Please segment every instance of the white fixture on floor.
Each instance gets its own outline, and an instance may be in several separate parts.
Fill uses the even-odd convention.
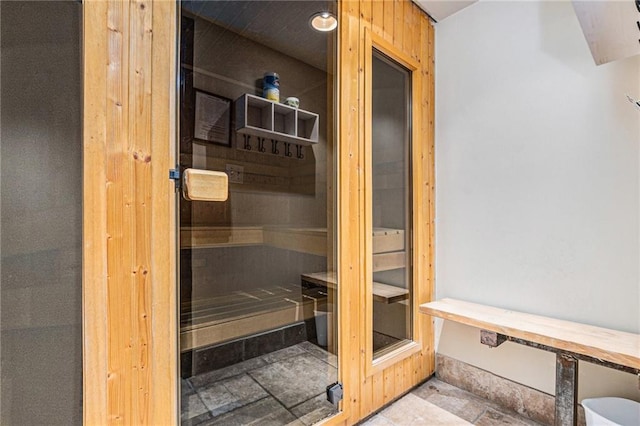
[[[640,425],[640,403],[626,399],[614,397],[604,397],[600,398],[585,399],[581,403],[585,411],[586,425],[589,426],[636,426]]]

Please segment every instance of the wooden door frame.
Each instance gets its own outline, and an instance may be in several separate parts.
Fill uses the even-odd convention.
[[[158,425],[178,424],[177,370],[176,263],[176,235],[174,185],[167,174],[175,164],[176,31],[176,2],[144,0],[86,0],[83,5],[83,259],[83,417],[86,425],[117,424]]]
[[[418,313],[419,304],[415,301],[425,299],[423,292],[424,286],[416,285],[425,279],[417,254],[429,249],[424,244],[424,238],[419,238],[422,234],[422,218],[420,214],[411,215],[411,226],[413,246],[410,252],[413,257],[411,261],[410,286],[412,319],[411,326],[411,342],[407,342],[397,349],[374,360],[373,347],[373,267],[372,263],[373,255],[372,212],[373,184],[372,151],[373,136],[372,127],[372,69],[373,49],[377,50],[408,70],[411,76],[411,111],[418,112],[411,115],[411,137],[410,159],[413,164],[409,165],[411,172],[411,211],[418,211],[422,203],[422,191],[420,190],[422,175],[421,164],[416,160],[422,158],[424,145],[421,130],[420,98],[422,82],[419,61],[387,41],[381,36],[373,33],[369,27],[365,27],[364,32],[365,65],[363,70],[364,84],[364,173],[365,179],[364,194],[365,216],[364,225],[365,231],[365,282],[363,298],[365,363],[364,368],[365,377],[371,376],[423,350],[421,327],[422,316]]]
[[[340,4],[339,25],[340,30],[339,105],[340,116],[339,133],[339,247],[340,345],[340,365],[345,391],[345,424],[352,424],[368,416],[430,376],[435,370],[433,321],[418,312],[418,305],[432,299],[433,291],[434,203],[434,130],[433,27],[425,13],[409,0],[372,1],[368,0],[342,0]],[[366,194],[371,185],[368,167],[370,160],[370,127],[367,134],[370,111],[366,87],[372,45],[377,45],[414,69],[414,115],[412,164],[413,172],[413,214],[414,248],[413,252],[414,294],[412,303],[414,344],[408,344],[404,349],[374,363],[368,334],[372,333],[371,318],[371,285],[370,266],[371,243],[367,224],[371,221]]]

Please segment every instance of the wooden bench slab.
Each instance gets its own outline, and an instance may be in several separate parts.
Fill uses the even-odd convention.
[[[181,351],[185,352],[189,350],[230,340],[284,326],[313,317],[314,298],[323,298],[316,293],[307,291],[304,295],[299,284],[284,284],[265,288],[259,287],[247,290],[240,290],[217,296],[199,299],[182,303],[180,333]]]
[[[572,322],[498,308],[452,299],[443,299],[420,305],[420,312],[460,323],[571,352],[630,367],[640,370],[640,335]]]
[[[409,291],[406,289],[374,281],[372,290],[373,294],[373,300],[383,303],[395,303],[409,298]],[[336,288],[336,279],[334,273],[321,272],[317,273],[301,274],[302,281],[321,286],[331,288]]]
[[[321,256],[326,256],[327,244],[327,232],[325,228],[294,228],[266,225],[268,226],[206,226],[184,227],[180,228],[180,249],[188,249],[264,245]],[[374,262],[378,262],[383,270],[404,267],[404,253],[405,239],[403,230],[384,228],[373,228],[373,246]]]

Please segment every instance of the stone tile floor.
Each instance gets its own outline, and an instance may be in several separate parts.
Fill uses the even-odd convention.
[[[439,426],[477,425],[482,426],[505,426],[509,425],[526,426],[536,426],[540,424],[523,417],[514,412],[507,410],[492,402],[433,378],[412,391],[380,412],[364,422],[362,426],[412,426],[416,425]]]
[[[326,385],[335,381],[337,376],[337,357],[308,341],[219,370],[182,380],[182,402],[181,425],[287,425],[300,426],[313,424],[336,413],[334,407],[326,401],[325,391]],[[362,423],[363,426],[442,426],[474,425],[485,426],[534,426],[538,424],[487,400],[433,378]]]
[[[308,425],[313,424],[335,413],[335,407],[326,400],[325,391],[327,385],[337,380],[337,357],[309,342],[302,343],[221,369],[182,380],[181,387],[181,421],[182,425],[294,425]]]

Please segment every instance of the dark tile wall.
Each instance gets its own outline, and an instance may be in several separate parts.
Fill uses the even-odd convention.
[[[307,324],[301,322],[283,328],[214,346],[195,349],[181,354],[181,377],[185,378],[222,368],[253,358],[267,354],[302,342],[307,340]],[[315,331],[315,324],[313,330]]]

